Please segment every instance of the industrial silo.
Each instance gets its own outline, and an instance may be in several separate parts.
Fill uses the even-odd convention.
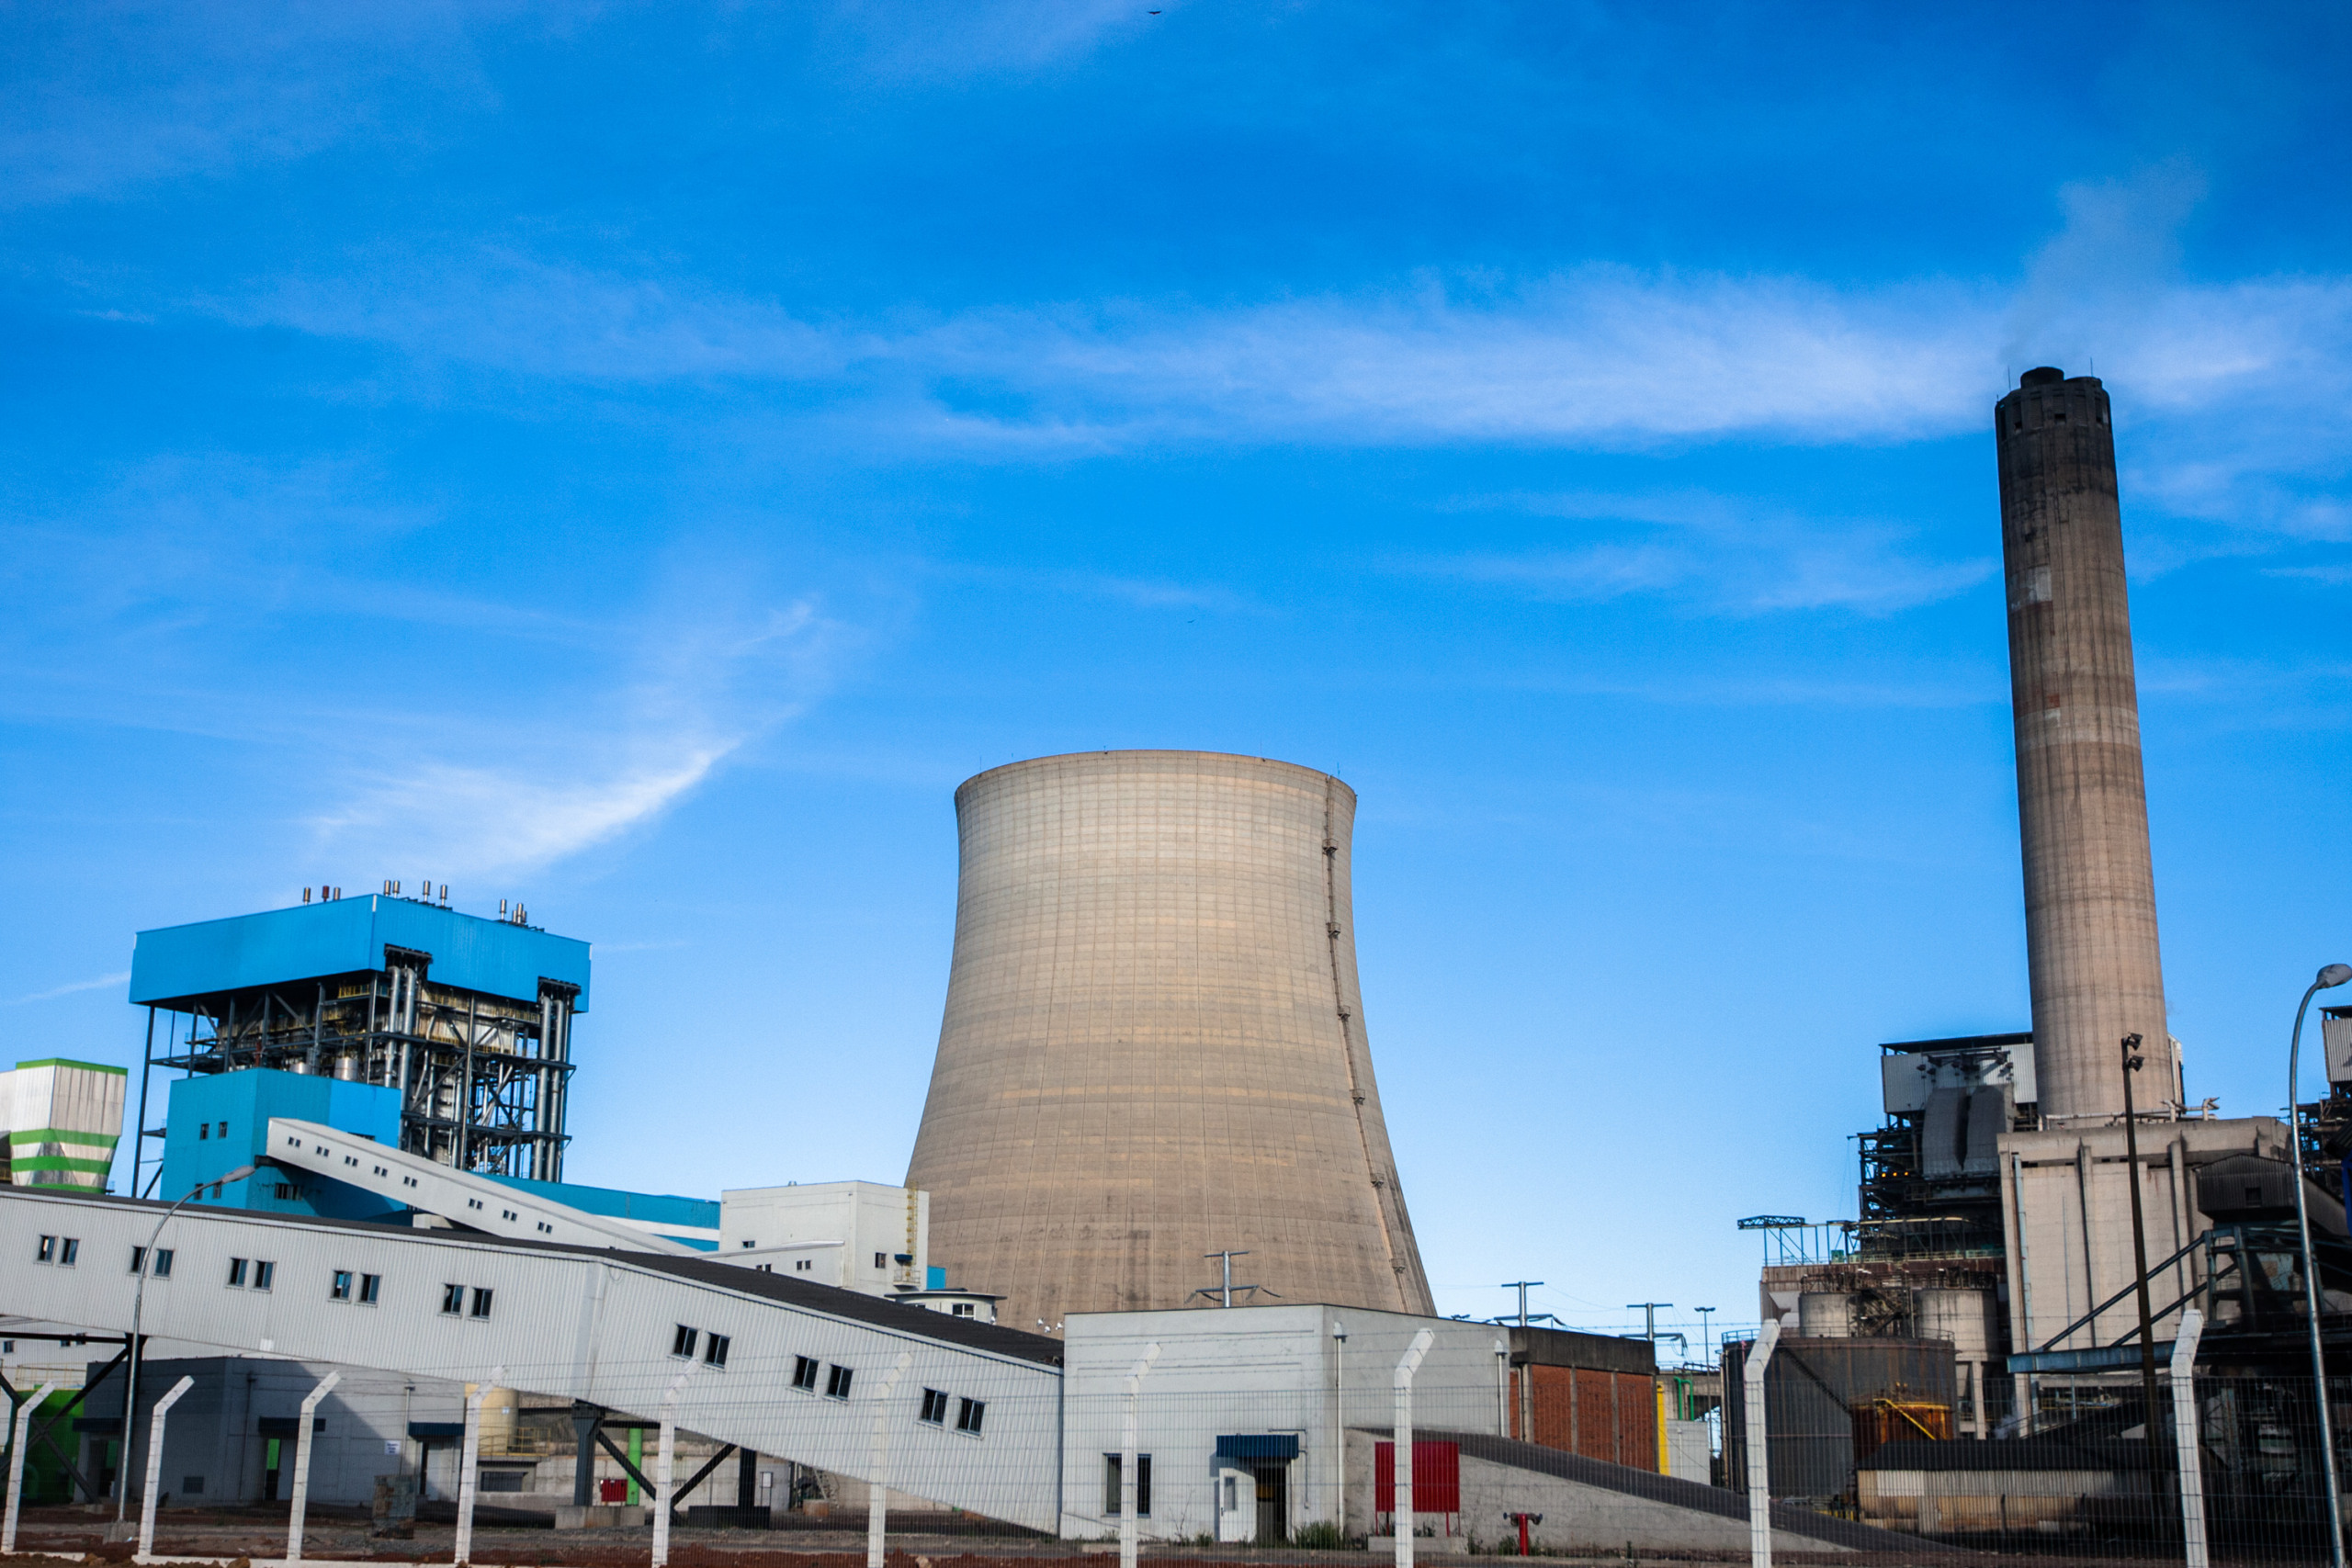
[[[958,1282],[1007,1294],[1003,1322],[1057,1324],[1068,1311],[1180,1307],[1223,1277],[1211,1254],[1236,1251],[1232,1279],[1293,1303],[1321,1302],[1427,1314],[1432,1309],[1385,1132],[1365,1032],[1352,937],[1350,864],[1354,792],[1326,773],[1264,759],[1187,751],[1104,751],[1032,760],[979,773],[956,791],[961,866],[953,964],[937,1058],[907,1182],[930,1193],[930,1256]]]

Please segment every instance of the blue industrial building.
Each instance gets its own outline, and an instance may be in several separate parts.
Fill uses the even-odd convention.
[[[273,1116],[321,1123],[394,1147],[400,1133],[400,1096],[394,1089],[264,1067],[191,1077],[171,1085],[159,1195],[175,1200],[202,1187],[198,1201],[251,1210],[359,1220],[388,1219],[404,1212],[386,1200],[330,1179],[261,1167],[249,1178],[224,1182],[220,1179],[235,1169],[256,1166],[268,1152],[267,1125]]]
[[[184,1151],[148,1121],[154,1069],[178,1070],[186,1083],[255,1069],[385,1090],[393,1108],[390,1128],[366,1133],[395,1148],[480,1175],[561,1181],[572,1018],[589,1004],[590,945],[527,925],[519,916],[489,919],[424,897],[404,897],[390,883],[382,893],[345,899],[330,889],[300,906],[139,932],[129,997],[150,1010],[145,1069],[140,1090],[133,1190],[144,1195],[196,1168],[177,1165],[150,1179],[149,1139],[164,1138],[167,1165]],[[336,1100],[337,1117],[284,1109],[276,1113],[342,1126],[344,1111],[376,1129],[381,1111],[356,1111],[365,1096]],[[210,1122],[208,1091],[188,1101],[175,1084],[172,1121]],[[274,1101],[289,1091],[275,1085],[234,1090]]]
[[[549,981],[571,988],[572,1011],[588,1011],[591,944],[513,922],[475,916],[418,899],[385,895],[367,895],[142,931],[136,936],[130,989],[131,1003],[188,1012],[201,1001],[301,982],[379,974],[390,966],[389,952],[429,954],[433,984],[486,996],[534,999]]]
[[[410,1210],[397,1201],[325,1175],[269,1165],[268,1124],[274,1116],[323,1126],[451,1166],[586,1213],[622,1220],[701,1250],[716,1247],[720,1206],[716,1201],[627,1191],[560,1182],[571,1015],[587,1008],[590,945],[507,919],[489,919],[390,890],[140,932],[134,952],[130,999],[152,1010],[148,1068],[177,1069],[163,1126],[144,1133],[164,1144],[153,1194],[251,1210],[406,1224]]]

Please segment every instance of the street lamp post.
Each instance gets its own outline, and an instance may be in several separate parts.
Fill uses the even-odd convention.
[[[2301,1030],[2310,999],[2318,990],[2340,986],[2352,979],[2352,965],[2338,963],[2322,967],[2300,1002],[2290,1039],[2289,1115],[2290,1153],[2312,1361],[2314,1378],[2327,1517],[2327,1533],[2333,1568],[2346,1568],[2339,1483],[2335,1463],[2320,1314],[2321,1296],[2310,1234],[2304,1188],[2299,1103],[2299,1059]]]
[[[199,1195],[206,1186],[243,1180],[254,1174],[255,1167],[250,1165],[198,1183],[170,1207],[151,1234],[150,1241],[139,1257],[126,1387],[120,1457],[118,1466],[118,1524],[127,1517],[128,1480],[131,1463],[133,1430],[137,1414],[138,1386],[141,1357],[141,1331],[144,1285],[153,1269],[156,1245],[164,1230],[181,1207]]]

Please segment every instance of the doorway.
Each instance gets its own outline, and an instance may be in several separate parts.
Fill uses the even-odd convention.
[[[1287,1544],[1288,1534],[1287,1464],[1280,1461],[1259,1462],[1253,1467],[1256,1480],[1257,1515],[1256,1545],[1270,1546]]]

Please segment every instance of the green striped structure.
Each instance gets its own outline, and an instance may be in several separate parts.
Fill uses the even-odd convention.
[[[119,1066],[60,1058],[19,1062],[15,1072],[0,1076],[0,1131],[6,1134],[7,1180],[14,1186],[62,1186],[104,1190],[119,1138],[127,1070]]]

